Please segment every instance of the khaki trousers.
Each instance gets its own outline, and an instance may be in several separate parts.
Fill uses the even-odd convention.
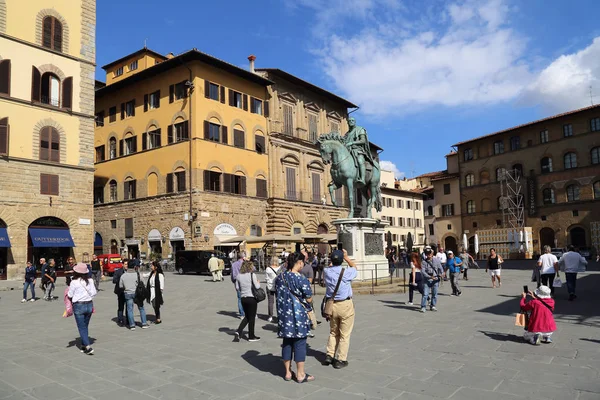
[[[330,320],[330,334],[327,345],[327,355],[340,361],[347,361],[347,357],[349,348],[349,343],[354,323],[355,311],[352,299],[340,302],[338,302],[333,304],[332,316]],[[335,357],[336,351],[337,349],[337,357]]]

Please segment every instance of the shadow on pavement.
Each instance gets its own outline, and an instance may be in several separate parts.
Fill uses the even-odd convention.
[[[81,347],[81,343],[80,338],[77,338],[69,342],[68,343],[66,347],[67,348],[73,347],[77,346],[78,348]],[[91,345],[95,343],[96,339],[90,336],[89,338],[90,344]]]
[[[501,333],[495,332],[483,331],[479,331],[491,339],[499,341],[503,341],[505,342],[509,341],[512,342],[525,343],[525,342],[522,336],[517,336],[519,335]]]
[[[556,303],[554,317],[557,322],[563,322],[579,324],[596,327],[600,327],[600,310],[597,306],[597,289],[600,284],[600,274],[595,273],[590,275],[579,276],[577,280],[577,290],[578,298],[574,301],[568,301],[568,293],[565,285],[561,288],[556,288],[555,295],[555,299]],[[520,298],[516,292],[514,296],[504,295],[500,296],[514,297],[512,299],[475,311],[485,313],[489,313],[497,315],[512,315],[518,311]],[[526,279],[523,284],[528,284],[534,289]]]
[[[580,340],[585,341],[593,342],[596,343],[600,343],[600,340],[596,339],[580,338]]]
[[[249,350],[241,356],[244,360],[257,369],[261,371],[270,373],[275,376],[279,376],[283,377],[284,373],[284,369],[283,364],[280,357],[272,354],[261,354],[255,350]]]
[[[217,314],[222,315],[228,316],[232,317],[236,319],[239,319],[239,315],[237,312],[227,311],[218,311]]]

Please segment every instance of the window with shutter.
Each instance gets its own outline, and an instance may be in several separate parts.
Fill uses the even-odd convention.
[[[169,88],[169,103],[173,103],[174,99],[175,87],[175,85],[170,85]]]
[[[248,95],[244,94],[243,97],[243,109],[246,111],[248,111]]]
[[[173,173],[168,173],[166,176],[166,193],[173,193],[174,191],[174,177]]]
[[[60,162],[60,137],[58,132],[55,128],[47,126],[42,128],[40,132],[40,138],[39,159],[47,161]]]
[[[34,66],[32,68],[32,89],[31,100],[34,101],[40,102],[41,98],[41,75],[38,69]]]
[[[286,167],[286,199],[291,200],[297,200],[296,183],[296,172],[295,168],[290,167]]]
[[[269,101],[265,101],[264,104],[264,116],[267,118],[269,118],[270,114],[269,105]]]
[[[213,171],[205,171],[204,180],[204,186],[205,190],[211,191],[215,191],[220,192],[221,190],[221,175],[226,175],[219,172]]]
[[[104,120],[105,116],[104,115],[104,111],[100,111],[95,114],[95,125],[96,127],[100,127],[104,126]]]
[[[124,151],[125,151],[124,155],[134,154],[137,150],[137,141],[135,136],[131,136],[125,139],[124,140],[124,147],[125,145]]]
[[[62,27],[62,23],[52,16],[48,16],[43,19],[42,26],[42,46],[48,48],[61,52],[62,52],[62,40],[63,36]]]
[[[116,106],[114,106],[109,108],[109,122],[111,123],[116,121],[117,117],[116,118],[117,110]]]
[[[152,149],[157,148],[161,146],[161,128],[153,130],[147,132],[147,142],[148,140],[147,147],[148,149]]]
[[[174,142],[178,142],[182,141],[187,140],[189,139],[188,128],[188,121],[183,121],[173,125],[174,134],[173,132],[174,140]]]
[[[225,104],[225,87],[221,86],[220,87],[220,102],[224,104]]]
[[[186,81],[182,81],[174,85],[174,98],[175,100],[179,100],[184,98],[187,96],[187,92]]]
[[[173,143],[173,125],[168,125],[167,131],[168,141],[167,143],[169,144]]]
[[[208,122],[208,135],[207,139],[211,141],[218,142],[220,141],[220,125]]]
[[[135,116],[135,99],[126,102],[125,105],[125,117],[131,117]]]
[[[9,155],[9,128],[8,117],[0,118],[0,155]]]
[[[99,146],[98,145],[95,149],[96,155],[96,162],[101,162],[105,160],[105,146],[103,145]]]
[[[265,152],[265,140],[264,136],[260,135],[255,135],[255,151],[260,154],[264,154]]]
[[[312,173],[312,190],[313,196],[312,200],[316,203],[320,203],[321,199],[321,177],[319,173]]]
[[[174,174],[176,181],[177,192],[182,192],[186,191],[186,175],[185,171],[179,171],[174,173]]]
[[[118,196],[117,183],[115,180],[111,180],[109,183],[109,194],[110,200],[111,202],[115,202],[118,200]]]
[[[152,109],[156,109],[160,108],[160,90],[158,90],[148,95],[147,107],[150,111]]]
[[[62,84],[62,107],[65,108],[70,109],[72,108],[73,82],[73,77],[69,77],[65,79],[64,80]]]
[[[11,60],[4,60],[0,61],[0,93],[10,95],[11,73]]]
[[[257,192],[256,196],[260,198],[266,198],[268,197],[267,186],[267,181],[264,179],[257,178],[256,180],[256,184]]]
[[[223,192],[228,193],[232,193],[232,181],[233,175],[225,173],[223,175]]]
[[[313,114],[308,114],[309,120],[309,135],[308,140],[312,142],[316,141],[318,137],[318,129],[317,116]]]
[[[59,196],[59,175],[45,174],[41,173],[40,176],[40,194],[45,195],[50,195]]]
[[[251,112],[255,114],[263,115],[263,102],[260,100],[253,97],[251,99]]]
[[[245,148],[245,135],[244,131],[240,130],[234,129],[233,134],[234,132],[234,146],[240,148]]]
[[[230,105],[237,108],[243,108],[243,95],[239,92],[235,92],[237,91],[230,90]]]
[[[132,238],[134,235],[134,227],[133,218],[126,218],[124,222],[125,222],[125,237],[128,238]]]
[[[283,104],[282,108],[283,116],[283,133],[288,135],[293,136],[293,110],[292,106],[287,104]]]
[[[58,77],[52,73],[46,71],[41,77],[41,88],[40,86],[41,94],[40,99],[43,104],[47,104],[56,107],[60,107],[60,81]]]

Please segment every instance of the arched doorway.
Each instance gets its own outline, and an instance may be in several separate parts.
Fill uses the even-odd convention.
[[[95,232],[94,241],[94,254],[98,256],[102,254],[103,254],[103,240],[101,235],[97,232]]]
[[[47,261],[52,258],[55,260],[57,272],[60,276],[64,270],[67,258],[73,255],[73,247],[75,247],[68,225],[60,219],[53,217],[41,217],[30,224],[28,230],[28,249],[27,260],[31,260],[34,265],[38,264],[40,258],[45,258]]]
[[[580,227],[573,227],[569,232],[569,239],[570,244],[576,247],[582,247],[586,246],[586,233],[584,229]]]
[[[546,227],[541,229],[539,233],[540,237],[540,249],[543,253],[543,247],[547,245],[551,247],[551,248],[555,247],[555,233],[553,229],[551,228]]]
[[[322,224],[317,227],[317,234],[324,234],[322,235],[328,234],[328,227],[324,224]],[[324,243],[320,243],[318,246],[318,252],[322,254],[324,254],[328,252],[328,244]]]
[[[11,245],[7,230],[7,226],[5,222],[0,218],[0,280],[7,280],[7,270],[8,258]]]
[[[468,251],[471,255],[475,256],[475,235],[474,235],[469,238],[468,239]]]
[[[457,242],[456,238],[452,236],[447,236],[444,240],[444,248],[446,252],[450,250],[454,252],[453,253],[457,254],[458,253]]]
[[[120,254],[119,248],[117,240],[113,239],[114,240],[111,240],[110,254]]]

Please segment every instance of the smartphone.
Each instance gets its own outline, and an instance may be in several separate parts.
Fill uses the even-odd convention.
[[[337,249],[341,251],[342,249],[343,251],[343,244],[340,242],[338,242],[337,245]]]
[[[528,287],[528,285],[524,285],[523,287],[523,291],[524,293],[528,293],[529,292]]]
[[[301,245],[300,243],[296,243],[295,246],[295,252],[300,253],[301,251]]]

